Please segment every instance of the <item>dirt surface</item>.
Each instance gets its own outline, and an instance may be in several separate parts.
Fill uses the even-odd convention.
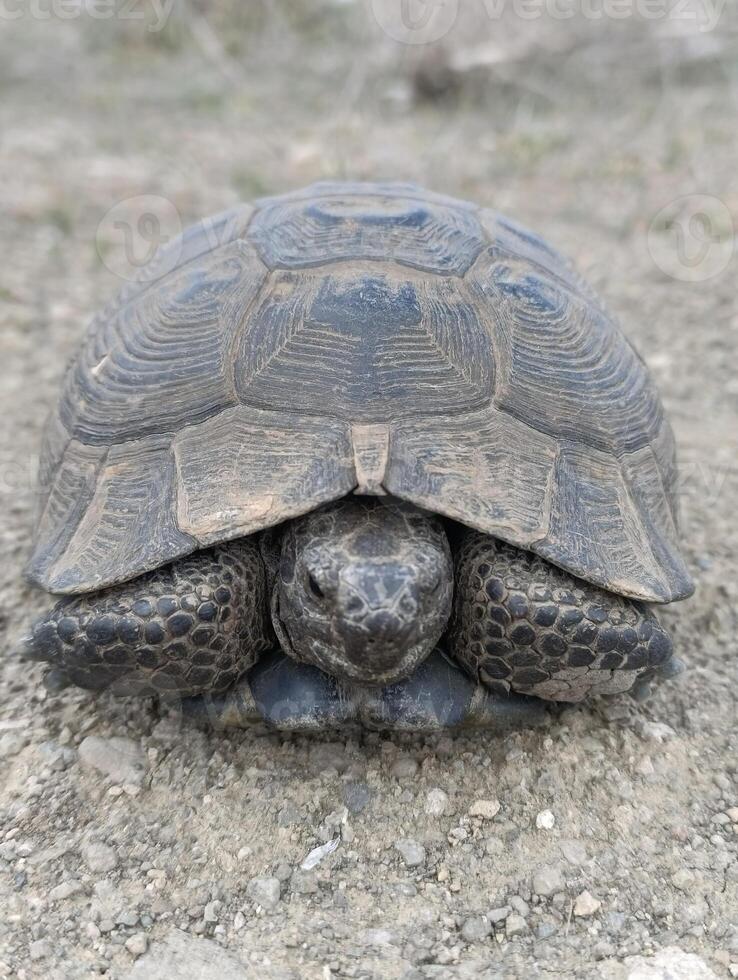
[[[43,19],[33,4],[5,5],[0,23],[0,372],[0,601],[4,637],[0,737],[0,975],[16,977],[394,978],[519,977],[689,978],[738,976],[738,771],[736,761],[736,453],[738,443],[734,221],[738,217],[734,13],[727,7],[713,30],[683,19],[526,19],[510,7],[498,21],[470,3],[443,38],[422,46],[399,43],[382,30],[368,3],[181,5],[159,31],[151,7],[146,20],[93,18],[84,4]],[[619,317],[659,382],[680,444],[685,551],[699,588],[693,599],[663,611],[689,671],[642,704],[625,697],[567,710],[541,730],[498,739],[335,736],[329,740],[247,733],[206,734],[143,704],[44,689],[40,673],[13,657],[14,644],[45,599],[19,577],[30,546],[39,435],[67,360],[93,311],[111,296],[157,236],[251,196],[289,189],[323,177],[406,178],[498,208],[535,228],[572,256]],[[300,869],[309,851],[331,840],[339,844],[310,871]],[[160,229],[137,219],[154,208]]]

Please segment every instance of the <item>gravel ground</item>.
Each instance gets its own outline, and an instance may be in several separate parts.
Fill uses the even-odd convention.
[[[137,21],[21,17],[0,23],[0,238],[4,249],[0,272],[0,612],[4,643],[0,735],[0,976],[152,978],[434,978],[601,977],[607,980],[695,980],[738,975],[738,770],[736,762],[736,448],[736,305],[732,221],[738,214],[735,129],[735,49],[729,22],[710,32],[682,33],[680,23],[630,24],[556,21],[461,22],[443,41],[417,48],[397,44],[380,31],[363,4],[184,5],[160,33]],[[694,598],[663,612],[689,670],[643,703],[620,697],[566,710],[542,729],[495,740],[337,735],[327,740],[248,733],[216,735],[194,729],[152,705],[45,690],[40,673],[13,657],[14,643],[45,598],[20,580],[33,526],[33,478],[40,430],[67,360],[92,312],[118,288],[128,266],[117,220],[135,221],[143,195],[157,195],[163,227],[189,222],[249,196],[295,187],[324,176],[407,178],[499,208],[539,230],[572,256],[621,319],[660,383],[681,447],[685,551],[699,587]],[[134,224],[134,252],[145,255],[152,229]]]

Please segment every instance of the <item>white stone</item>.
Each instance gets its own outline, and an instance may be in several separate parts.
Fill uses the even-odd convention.
[[[449,801],[448,795],[441,789],[436,787],[428,791],[425,804],[425,812],[431,816],[441,816],[447,812]]]
[[[555,825],[555,817],[553,813],[550,809],[546,809],[539,812],[536,817],[536,828],[543,830],[551,830]]]
[[[588,890],[584,890],[577,897],[574,904],[573,911],[574,916],[581,917],[588,917],[593,915],[601,908],[601,902],[592,895]]]
[[[125,944],[126,948],[133,956],[137,957],[142,955],[146,952],[148,945],[148,941],[147,936],[143,933],[135,933],[126,940]]]
[[[652,721],[642,721],[638,727],[638,732],[644,740],[660,743],[662,743],[676,736],[675,730],[670,726],[664,723]]]

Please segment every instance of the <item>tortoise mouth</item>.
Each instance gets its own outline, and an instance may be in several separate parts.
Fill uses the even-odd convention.
[[[437,630],[437,635],[418,637],[414,624],[398,631],[397,642],[389,644],[374,633],[338,635],[333,631],[326,639],[311,637],[302,642],[295,642],[288,623],[279,617],[279,602],[276,592],[273,601],[273,623],[282,651],[296,661],[314,666],[338,679],[343,679],[368,685],[387,685],[408,677],[431,654],[444,629]]]
[[[329,645],[316,641],[310,644],[310,656],[308,662],[337,678],[374,686],[390,684],[408,677],[430,655],[436,644],[438,637],[424,638],[399,650],[394,647],[381,649],[379,640],[369,636],[364,645],[364,653],[356,648],[350,648],[350,652],[339,645]]]

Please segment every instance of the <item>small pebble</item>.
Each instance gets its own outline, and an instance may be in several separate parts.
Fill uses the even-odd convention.
[[[348,767],[350,760],[347,754],[345,745],[340,742],[320,742],[310,747],[310,764],[313,771],[318,773],[330,770],[334,770],[339,773],[344,772]]]
[[[474,915],[468,917],[462,925],[460,932],[463,939],[469,943],[482,941],[490,935],[491,931],[491,925],[487,916],[483,915]]]
[[[246,890],[249,897],[254,903],[268,910],[274,909],[280,901],[281,887],[279,879],[272,877],[263,876],[253,878],[249,883]]]
[[[562,854],[567,861],[571,864],[577,866],[584,864],[587,860],[587,853],[585,845],[580,841],[572,839],[570,840],[564,840],[560,841],[559,846]]]
[[[482,819],[492,819],[500,812],[500,802],[496,799],[482,799],[474,801],[471,806],[468,814],[472,817],[478,817]]]
[[[118,864],[118,858],[116,853],[113,848],[104,843],[96,841],[87,841],[81,845],[81,854],[83,859],[91,871],[97,873],[107,873],[115,869]]]
[[[51,943],[45,939],[39,939],[30,943],[29,950],[30,960],[35,961],[46,958],[52,955],[53,949]]]
[[[210,923],[215,923],[219,921],[220,913],[223,903],[218,900],[214,900],[208,903],[207,903],[204,909],[203,916],[204,921]]]
[[[51,902],[61,901],[79,894],[82,890],[82,886],[80,882],[76,880],[71,879],[61,883],[53,888],[49,892],[48,897]]]
[[[301,820],[301,815],[297,806],[292,801],[287,801],[278,812],[277,817],[277,824],[281,827],[289,827],[299,824]]]
[[[130,739],[122,737],[103,738],[98,736],[88,736],[79,745],[79,759],[82,764],[95,769],[105,774],[117,785],[128,785],[132,787],[141,787],[148,767],[148,761],[139,744]]]
[[[588,917],[593,915],[601,908],[601,902],[597,899],[588,891],[584,890],[577,897],[574,903],[573,910],[574,917]]]
[[[644,720],[639,723],[637,730],[640,736],[647,741],[659,743],[663,743],[671,738],[675,737],[676,733],[672,727],[664,723]]]
[[[688,953],[674,946],[668,946],[649,956],[630,956],[624,961],[627,968],[625,975],[626,980],[686,980],[718,980],[717,974],[699,957],[692,953]]]
[[[672,874],[671,879],[672,884],[678,889],[684,892],[689,892],[694,883],[695,877],[693,873],[688,868],[681,868]]]
[[[635,768],[637,773],[647,777],[653,775],[655,771],[653,764],[649,756],[644,756],[638,763]]]
[[[77,755],[76,751],[68,747],[64,747],[53,741],[47,741],[41,743],[38,747],[38,752],[42,757],[44,762],[53,770],[59,772],[63,771],[73,764],[76,759]]]
[[[389,930],[378,928],[370,928],[362,931],[360,935],[361,942],[367,945],[378,947],[390,945],[397,943],[397,936]]]
[[[422,865],[426,859],[426,852],[424,847],[418,842],[412,839],[401,839],[394,842],[395,849],[399,852],[406,866],[411,867],[416,867]]]
[[[135,957],[141,956],[147,951],[148,945],[148,940],[146,934],[138,932],[132,935],[126,940],[125,945],[126,949]]]
[[[131,927],[138,925],[140,920],[138,912],[130,910],[125,910],[116,916],[116,924],[120,924]]]
[[[18,754],[28,743],[28,736],[24,734],[12,733],[3,734],[0,738],[0,758],[9,758]]]
[[[555,824],[555,817],[552,811],[548,809],[546,809],[539,812],[536,817],[536,828],[544,830],[550,830],[554,828]]]
[[[515,895],[510,898],[510,905],[512,910],[525,917],[529,914],[530,908],[527,902],[519,895]]]
[[[506,918],[505,925],[505,933],[508,938],[523,935],[528,932],[528,926],[526,920],[520,915],[516,913],[512,913]]]
[[[369,786],[364,782],[348,782],[344,788],[344,800],[346,808],[353,814],[357,814],[363,811],[367,807],[371,800],[372,796]]]
[[[392,776],[397,779],[409,779],[414,777],[418,771],[418,763],[412,756],[402,755],[397,758],[393,764],[390,771]]]
[[[426,796],[425,809],[426,814],[433,816],[441,816],[447,812],[449,804],[449,798],[445,791],[437,787],[429,790]]]
[[[316,894],[319,889],[318,883],[314,872],[307,872],[297,868],[292,875],[290,883],[291,889],[294,893],[302,895],[309,895]]]
[[[565,889],[565,882],[561,870],[558,866],[549,865],[538,869],[534,874],[532,880],[533,891],[538,895],[544,897],[549,897]]]

